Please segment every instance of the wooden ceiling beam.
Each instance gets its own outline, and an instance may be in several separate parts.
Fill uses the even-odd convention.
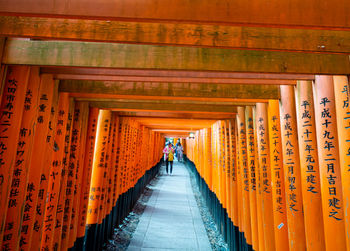
[[[179,113],[181,112],[173,113],[162,112],[160,111],[156,112],[134,111],[132,112],[118,112],[119,116],[124,117],[148,118],[161,118],[182,119],[190,119],[203,120],[212,119],[216,120],[225,119],[230,119],[235,118],[236,114],[218,113],[192,113],[194,114],[188,113]]]
[[[293,29],[279,28],[229,26],[225,25],[159,23],[116,21],[90,20],[13,16],[0,16],[0,35],[10,37],[26,37],[38,39],[72,40],[96,42],[110,42],[144,44],[189,46],[200,47],[216,47],[242,49],[253,49],[287,51],[331,52],[338,53],[350,53],[350,31],[338,30]]]
[[[68,93],[72,97],[81,100],[87,100],[94,101],[123,99],[126,100],[136,99],[139,100],[159,100],[182,101],[200,101],[205,102],[203,101],[214,102],[223,102],[221,103],[228,102],[233,103],[236,105],[255,105],[255,103],[266,103],[269,101],[266,99],[246,99],[236,98],[238,99],[230,98],[219,98],[207,97],[209,98],[203,97],[193,97],[163,96],[156,96],[126,95],[110,94],[88,93]]]
[[[146,1],[140,0],[131,1],[129,0],[111,0],[102,2],[91,0],[69,0],[65,1],[49,0],[42,1],[34,0],[0,0],[0,10],[3,15],[28,16],[59,17],[71,17],[83,19],[124,20],[170,22],[180,22],[222,24],[231,24],[265,26],[298,27],[341,28],[345,29],[350,27],[350,2],[347,0],[327,1],[311,0],[272,0],[268,1],[254,0],[250,1],[242,0],[238,0],[234,1],[230,0],[161,0],[163,1],[151,0]]]
[[[82,97],[87,94],[99,94],[99,97],[103,97],[103,95],[114,95],[137,96],[158,97],[183,98],[219,99],[224,100],[237,99],[238,101],[244,99],[278,99],[280,95],[278,86],[270,85],[247,85],[215,84],[185,83],[165,83],[123,82],[101,81],[64,80],[60,81],[59,89],[61,92],[80,93]]]
[[[209,104],[201,103],[203,104],[195,103],[181,103],[159,102],[125,102],[121,101],[119,102],[111,101],[107,102],[101,101],[92,101],[94,102],[89,102],[91,107],[96,107],[102,109],[108,109],[114,111],[150,111],[148,112],[164,111],[170,113],[205,113],[221,113],[233,114],[237,112],[237,107],[228,105],[217,105]]]
[[[3,58],[3,64],[16,64],[37,65],[94,67],[148,69],[184,70],[203,71],[257,72],[280,73],[331,74],[350,74],[350,63],[348,55],[339,54],[316,54],[296,52],[285,52],[223,49],[178,47],[146,45],[117,44],[107,43],[60,41],[39,41],[17,40],[8,40],[6,43]]]
[[[296,74],[276,73],[278,74],[270,73],[251,73],[229,72],[221,72],[199,71],[191,71],[187,70],[183,71],[179,70],[163,70],[141,69],[124,69],[102,68],[93,68],[71,67],[41,67],[39,71],[43,74],[52,74],[56,75],[60,74],[65,75],[94,75],[113,76],[146,77],[153,77],[176,78],[194,78],[217,79],[253,79],[276,80],[314,80],[314,75],[306,74]]]
[[[273,79],[243,79],[213,78],[190,78],[168,77],[161,77],[139,76],[121,76],[99,75],[81,75],[61,74],[54,75],[54,79],[65,80],[78,80],[101,81],[109,81],[132,82],[155,82],[162,83],[166,82],[171,83],[204,83],[211,84],[209,83],[218,84],[237,84],[246,85],[244,84],[253,85],[296,85],[297,80]]]

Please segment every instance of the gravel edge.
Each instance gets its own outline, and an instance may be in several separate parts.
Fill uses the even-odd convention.
[[[118,227],[115,228],[112,237],[104,244],[103,251],[113,251],[117,250],[119,251],[123,251],[127,250],[133,235],[137,227],[141,217],[147,205],[147,203],[152,195],[153,191],[152,187],[154,187],[159,181],[159,173],[155,178],[154,177],[146,187],[144,191],[129,214]]]

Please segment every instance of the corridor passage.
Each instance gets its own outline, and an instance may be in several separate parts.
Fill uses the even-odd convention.
[[[155,187],[146,207],[131,241],[128,250],[132,251],[145,250],[211,250],[211,248],[205,228],[195,199],[193,193],[190,181],[189,173],[184,165],[174,160],[174,167],[172,176],[165,174],[165,167],[162,167],[160,179]]]

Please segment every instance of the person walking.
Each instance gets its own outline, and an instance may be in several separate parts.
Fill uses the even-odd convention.
[[[182,162],[183,160],[183,148],[180,142],[177,144],[176,151],[177,155],[176,156],[179,162]]]
[[[170,164],[170,174],[172,174],[173,165],[174,155],[175,150],[174,149],[171,142],[169,142],[167,146],[163,149],[163,152],[165,157],[166,163],[166,170],[167,174],[169,173],[168,170],[169,162]]]

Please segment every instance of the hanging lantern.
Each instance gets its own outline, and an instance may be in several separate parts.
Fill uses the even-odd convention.
[[[192,132],[190,132],[189,135],[189,139],[195,139],[195,134]]]

